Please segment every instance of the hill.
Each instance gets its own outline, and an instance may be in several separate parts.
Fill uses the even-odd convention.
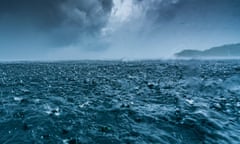
[[[228,58],[235,57],[240,57],[240,43],[238,44],[233,44],[225,45],[217,47],[214,47],[203,51],[193,50],[184,50],[180,52],[175,54],[176,57],[195,58],[201,58],[218,57],[224,57]]]

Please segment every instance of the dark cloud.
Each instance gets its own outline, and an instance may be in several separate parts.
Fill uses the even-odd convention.
[[[26,39],[34,33],[38,37],[45,37],[48,41],[46,45],[52,42],[52,46],[56,45],[57,46],[69,44],[87,35],[90,37],[98,34],[102,27],[107,23],[109,14],[110,14],[113,3],[112,0],[0,0],[0,30],[5,31],[5,33],[1,33],[0,37],[3,38],[8,35],[13,38],[18,38],[20,33],[26,37]],[[41,40],[41,44],[44,44]]]
[[[181,44],[190,45],[192,46],[195,42],[195,47],[201,49],[199,42],[201,41],[205,41],[206,45],[201,47],[206,48],[216,45],[220,45],[231,41],[230,38],[234,42],[239,42],[240,24],[240,0],[135,0],[135,4],[140,5],[143,17],[144,17],[144,25],[142,29],[148,29],[148,37],[158,37],[159,41],[163,42],[168,41],[172,41],[172,43],[180,43],[176,46],[171,47],[177,47]],[[189,46],[185,46],[188,47],[193,48]]]
[[[93,26],[97,27],[99,23],[100,27],[105,21],[98,21],[105,17],[106,17],[111,10],[112,4],[112,0],[77,0],[20,0],[22,1],[16,0],[0,0],[0,15],[4,17],[4,15],[9,17],[20,18],[24,20],[28,20],[33,23],[43,26],[48,27],[55,27],[64,23],[75,24],[79,26],[83,26],[85,20],[90,21],[88,26]],[[95,18],[94,20],[93,22],[93,18]]]
[[[195,22],[199,24],[203,24],[204,23],[199,23],[201,20],[206,22],[207,25],[210,21],[215,21],[215,23],[226,23],[227,25],[228,21],[226,20],[235,20],[233,19],[240,21],[240,1],[238,0],[150,0],[136,0],[136,2],[142,5],[143,5],[145,14],[148,19],[149,20],[155,22],[156,24],[166,22],[172,22],[172,21],[177,19],[181,19],[180,23],[184,23],[185,22],[190,23],[188,22],[193,23]]]
[[[63,15],[62,11],[60,7],[64,2],[63,0],[50,0],[52,1],[46,0],[20,0],[22,1],[16,0],[0,0],[0,14],[1,16],[5,16],[9,18],[15,18],[21,20],[22,18],[22,21],[27,20],[32,23],[48,27],[50,26],[54,26],[58,25],[61,21],[63,17],[61,16]]]

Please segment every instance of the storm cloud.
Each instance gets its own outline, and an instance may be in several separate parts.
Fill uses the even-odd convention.
[[[228,43],[236,43],[240,42],[240,0],[132,0],[132,9],[130,10],[133,14],[129,16],[128,20],[125,20],[125,24],[115,33],[117,40],[113,42],[118,44],[123,48],[125,47],[123,43],[129,44],[131,49],[127,48],[123,50],[128,51],[130,58],[133,54],[137,57],[152,57],[156,58],[168,55],[169,56],[178,51],[185,49],[206,49],[215,46],[222,45]]]
[[[230,43],[235,43],[240,42],[240,0],[0,0],[0,55],[2,59],[12,59],[16,58],[29,59],[36,57],[39,59],[47,55],[48,59],[67,59],[72,58],[79,59],[110,58],[112,59],[125,57],[132,58],[159,58],[170,55],[179,50],[188,48],[195,49],[205,49],[214,46]]]
[[[199,24],[204,26],[209,24],[209,22],[214,21],[216,22],[214,23],[222,23],[227,24],[232,21],[227,21],[230,20],[234,20],[239,22],[240,20],[239,15],[240,17],[240,1],[238,0],[136,0],[136,3],[138,3],[142,5],[142,9],[147,17],[152,21],[156,23],[156,24],[160,24],[163,22],[171,22],[175,20],[179,20],[179,23],[183,24],[184,22],[189,23],[194,23]],[[200,21],[204,21],[206,23],[199,23]]]
[[[43,49],[49,47],[57,47],[70,44],[78,41],[86,37],[93,37],[98,34],[102,27],[107,23],[110,12],[113,4],[111,0],[20,0],[0,0],[0,27],[1,33],[0,35],[1,49],[13,49],[31,49]],[[15,46],[19,46],[18,48]]]
[[[27,23],[34,25],[43,30],[47,30],[49,29],[56,28],[64,26],[69,26],[77,27],[81,29],[89,28],[87,29],[97,30],[105,24],[109,13],[111,10],[112,4],[112,0],[52,0],[20,0],[22,1],[16,0],[0,0],[0,16],[6,19],[1,19],[1,21],[5,21],[9,19],[16,19],[19,24],[23,22]]]

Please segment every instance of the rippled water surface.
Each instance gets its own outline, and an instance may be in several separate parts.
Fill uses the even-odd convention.
[[[0,143],[5,144],[27,143],[36,144],[46,143],[67,144],[83,144],[88,143],[117,144],[121,143],[126,144],[147,144],[151,143],[168,144],[240,144],[240,62],[236,61],[151,61],[125,62],[83,61],[81,62],[31,63],[4,63],[0,64]]]

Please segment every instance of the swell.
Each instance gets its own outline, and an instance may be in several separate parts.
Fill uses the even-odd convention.
[[[96,62],[92,63],[82,62],[56,63],[42,63],[0,64],[0,117],[0,128],[0,143],[167,143],[178,143],[180,144],[191,143],[207,144],[216,143],[236,144],[240,141],[239,137],[240,91],[239,62],[235,61],[144,61],[140,62]]]

